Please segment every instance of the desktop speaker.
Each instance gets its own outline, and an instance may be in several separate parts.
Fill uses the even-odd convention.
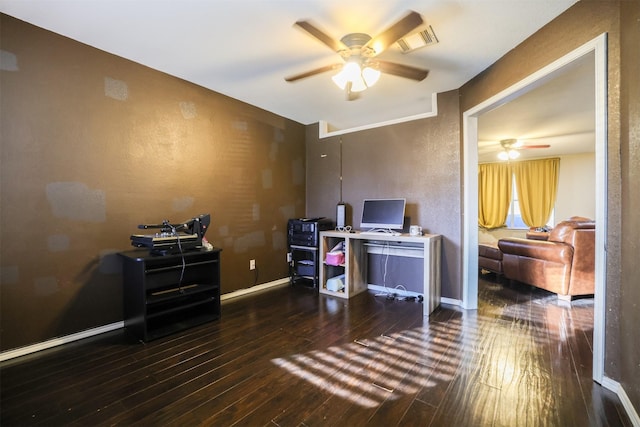
[[[338,203],[336,207],[336,226],[337,228],[341,228],[345,227],[346,207],[344,203]]]

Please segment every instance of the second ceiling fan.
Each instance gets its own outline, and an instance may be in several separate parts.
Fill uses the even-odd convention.
[[[302,20],[294,23],[299,27],[339,54],[344,62],[332,64],[284,78],[289,82],[293,82],[308,77],[334,70],[342,70],[332,78],[336,84],[345,91],[348,100],[355,99],[355,94],[375,84],[381,73],[385,73],[420,81],[427,77],[429,70],[378,59],[377,56],[398,40],[423,24],[423,19],[417,12],[412,11],[380,34],[372,38],[369,34],[359,33],[351,33],[346,35],[339,41],[329,36],[308,21]]]
[[[541,144],[533,145],[527,144],[525,145],[523,141],[516,139],[506,139],[499,141],[502,148],[498,154],[499,160],[505,160],[514,159],[520,156],[517,150],[530,149],[548,148],[551,146],[548,144]]]

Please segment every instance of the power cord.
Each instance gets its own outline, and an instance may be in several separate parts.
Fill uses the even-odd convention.
[[[376,297],[380,296],[384,296],[388,299],[392,294],[387,288],[386,284],[386,280],[388,265],[388,259],[390,255],[390,249],[389,242],[385,242],[382,248],[382,261],[380,262],[381,268],[383,272],[383,286],[386,291],[379,293],[375,295]],[[385,253],[385,248],[386,250],[386,256]]]
[[[423,298],[422,295],[414,296],[408,295],[408,291],[404,285],[400,284],[395,286],[394,291],[400,290],[404,291],[404,295],[399,296],[397,292],[393,292],[387,288],[386,280],[387,280],[388,265],[388,261],[390,254],[391,249],[388,241],[384,243],[382,253],[383,257],[381,262],[381,266],[383,271],[383,286],[386,291],[375,294],[376,297],[384,296],[387,300],[410,301],[415,301],[422,302]],[[386,248],[386,254],[384,253]]]
[[[254,282],[252,286],[256,286],[258,281],[258,269],[257,266],[254,270]]]
[[[184,293],[183,284],[184,275],[186,268],[186,262],[183,249],[182,247],[180,238],[177,230],[174,225],[170,224],[168,220],[164,220],[163,222],[166,226],[170,227],[171,233],[176,239],[181,257],[181,262],[182,266],[178,285],[178,289],[180,293]]]

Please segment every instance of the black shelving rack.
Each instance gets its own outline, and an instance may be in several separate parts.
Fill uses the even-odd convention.
[[[320,231],[328,230],[333,228],[333,224],[331,220],[324,218],[302,218],[298,219],[290,219],[287,226],[288,232],[289,273],[291,285],[298,283],[311,285],[317,289],[319,282],[319,235]]]
[[[209,251],[201,250],[188,251],[184,253],[159,256],[150,255],[147,250],[135,250],[120,253],[123,260],[123,296],[124,324],[127,331],[136,338],[145,342],[207,322],[219,319],[220,315],[220,248]]]

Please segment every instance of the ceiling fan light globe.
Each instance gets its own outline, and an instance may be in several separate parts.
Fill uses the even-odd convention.
[[[349,81],[351,83],[350,92],[360,92],[366,89],[367,85],[363,77],[361,69],[359,64],[355,62],[347,62],[339,73],[332,77],[332,79],[337,86],[343,91]]]
[[[499,159],[505,161],[509,159],[509,154],[505,151],[500,151],[497,156]]]
[[[333,76],[332,79],[335,84],[342,90],[344,90],[348,81],[345,74],[341,71],[340,72]]]
[[[343,68],[342,72],[345,74],[347,80],[350,81],[354,82],[356,80],[361,77],[361,70],[360,65],[356,62],[350,61],[352,62],[347,62]]]
[[[342,90],[344,90],[348,82],[352,83],[351,91],[356,92],[364,90],[367,87],[362,79],[360,66],[357,62],[350,61],[345,64],[339,73],[332,77],[332,79],[337,86]]]
[[[520,153],[516,150],[509,150],[508,155],[509,158],[511,159],[515,159],[519,157]]]
[[[381,73],[380,71],[374,68],[370,67],[365,67],[362,72],[362,76],[365,82],[367,87],[371,87],[372,86],[377,82],[380,77]]]
[[[352,85],[351,90],[353,92],[360,92],[366,89],[368,87],[367,86],[364,80],[360,75],[359,77],[352,81]]]

